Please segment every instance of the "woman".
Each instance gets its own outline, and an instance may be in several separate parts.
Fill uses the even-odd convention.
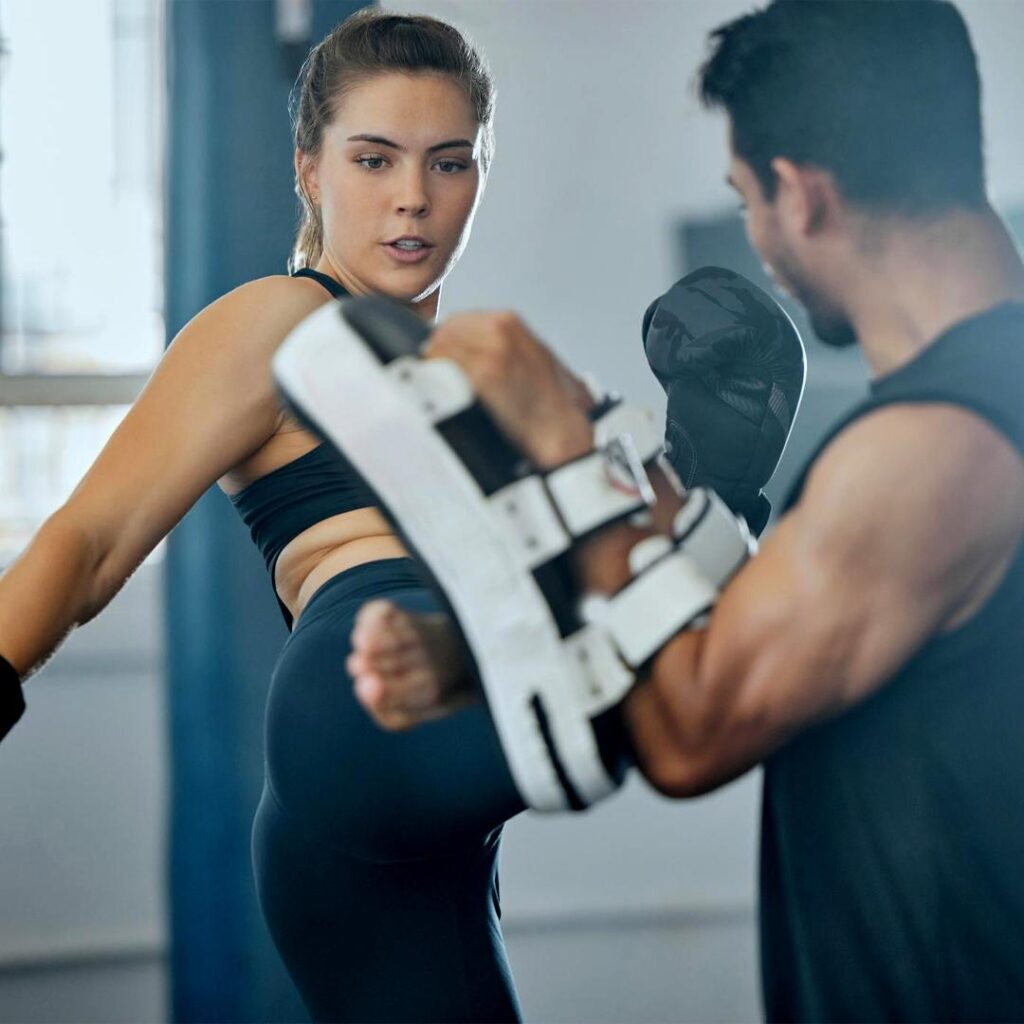
[[[290,276],[269,277],[243,285],[198,314],[175,339],[140,397],[66,504],[51,517],[0,581],[0,649],[9,675],[28,675],[46,660],[69,629],[98,615],[141,561],[216,479],[246,521],[265,558],[285,617],[294,628],[274,668],[266,718],[266,783],[253,830],[253,856],[261,907],[279,951],[316,1020],[515,1020],[520,1016],[497,921],[496,863],[501,823],[522,809],[489,718],[480,705],[412,734],[380,732],[356,703],[344,666],[355,613],[369,597],[383,597],[412,612],[437,608],[413,563],[341,461],[281,410],[269,373],[270,356],[292,328],[331,297],[378,292],[400,299],[428,320],[436,315],[441,284],[465,248],[493,149],[493,86],[481,59],[453,28],[437,20],[366,10],[342,23],[312,51],[303,70],[295,119],[295,183],[305,212]]]

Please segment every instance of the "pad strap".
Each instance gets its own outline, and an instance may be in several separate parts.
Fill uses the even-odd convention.
[[[616,397],[610,397],[598,403],[598,411],[594,418],[594,436],[595,450],[547,473],[544,480],[570,536],[576,540],[655,504],[656,497],[644,467],[662,454],[663,446],[655,415],[651,410],[629,404]]]
[[[597,399],[593,412],[595,450],[550,471],[520,479],[492,494],[489,501],[497,518],[508,526],[512,540],[520,550],[522,564],[532,570],[566,551],[573,541],[655,504],[655,496],[643,467],[661,454],[662,443],[654,412],[624,403],[617,395]],[[467,377],[458,365],[449,359],[424,359],[410,355],[393,359],[385,367],[428,420],[435,426],[473,406],[475,397]]]
[[[677,548],[693,561],[698,570],[720,590],[752,554],[756,553],[757,545],[745,521],[733,514],[723,500],[713,491],[697,487],[690,494],[686,503],[676,516],[673,523],[673,534]]]
[[[574,543],[598,530],[652,507],[657,499],[643,465],[660,456],[661,448],[653,412],[619,403],[595,420],[595,450],[551,470],[523,477],[495,492],[487,499],[496,518],[506,526],[509,539],[518,547],[522,564],[532,570],[568,550]]]
[[[593,718],[622,701],[636,681],[635,674],[624,664],[613,638],[607,630],[595,624],[588,624],[565,639],[564,644],[566,652],[579,670],[575,675],[581,691],[576,694],[580,707],[587,716]]]
[[[612,439],[627,435],[632,438],[633,445],[642,463],[646,466],[664,452],[663,431],[659,429],[657,419],[653,411],[647,408],[626,403],[619,399],[611,402],[595,420],[594,432],[595,446],[599,448],[606,447]]]
[[[656,497],[648,479],[642,461],[630,435],[625,434],[607,440],[600,448],[546,473],[544,479],[548,491],[570,535],[576,540],[600,528],[654,505]]]
[[[432,424],[451,418],[471,406],[476,399],[468,379],[457,363],[446,358],[423,359],[418,356],[401,356],[388,363],[384,369],[408,389],[408,393],[418,407]]]
[[[584,615],[607,632],[625,663],[636,672],[672,638],[713,606],[721,589],[757,548],[745,523],[733,515],[714,492],[696,488],[674,522],[674,543],[663,536],[649,537],[634,547],[629,559],[634,578],[612,597],[585,605]]]

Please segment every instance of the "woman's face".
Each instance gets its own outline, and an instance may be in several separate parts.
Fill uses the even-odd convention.
[[[345,93],[325,134],[320,155],[312,164],[299,153],[307,193],[320,205],[324,231],[324,253],[316,269],[334,275],[352,294],[381,293],[414,304],[426,315],[435,315],[441,283],[460,256],[467,241],[485,178],[480,164],[482,132],[465,91],[449,76],[426,73],[379,73]]]

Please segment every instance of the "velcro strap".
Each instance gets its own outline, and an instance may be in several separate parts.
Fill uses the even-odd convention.
[[[405,386],[421,412],[434,424],[450,418],[472,405],[476,399],[469,381],[462,369],[452,360],[443,358],[425,359],[418,356],[403,356],[393,360],[385,366],[385,372],[392,374],[399,383]]]
[[[578,671],[573,674],[583,688],[578,697],[581,710],[586,716],[592,718],[622,701],[635,682],[635,675],[624,664],[609,634],[599,626],[588,624],[563,640],[567,656],[575,662]]]
[[[646,508],[648,503],[647,495],[640,491],[625,458],[618,462],[611,446],[604,451],[593,451],[548,473],[545,479],[549,491],[557,509],[573,538],[579,538],[606,524]],[[617,439],[615,445],[625,448]]]
[[[569,548],[571,541],[542,478],[535,474],[518,480],[496,492],[487,499],[497,520],[507,526],[506,535],[521,551],[521,564],[532,570],[552,559]]]
[[[717,595],[716,587],[706,578],[692,559],[679,550],[673,550],[650,565],[621,590],[599,606],[589,605],[589,614],[596,623],[608,631],[622,657],[631,668],[638,669],[676,634],[686,627],[694,618],[713,604]]]
[[[687,502],[677,514],[673,523],[673,532],[677,545],[695,564],[716,589],[721,589],[749,557],[757,551],[757,545],[744,521],[736,517],[717,494],[704,488],[695,488],[689,495]]]
[[[594,421],[594,439],[596,448],[606,447],[612,439],[625,435],[630,436],[641,461],[645,465],[659,456],[664,448],[663,429],[659,427],[657,418],[652,410],[623,402],[612,405]]]

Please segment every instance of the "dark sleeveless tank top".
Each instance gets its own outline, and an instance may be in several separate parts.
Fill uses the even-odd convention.
[[[373,505],[374,501],[347,461],[331,446],[322,443],[305,454],[257,479],[229,498],[250,530],[251,535],[266,562],[272,583],[277,559],[284,547],[304,530],[331,516]],[[320,283],[337,299],[344,298],[348,293],[332,278],[311,269],[301,269],[292,276],[308,277]],[[291,627],[292,618],[286,607],[279,601],[287,626]]]
[[[959,629],[930,639],[881,690],[843,716],[802,733],[765,764],[761,852],[761,953],[766,1015],[771,1021],[1024,1020],[1024,548],[1022,544],[1001,584],[977,614]],[[906,365],[873,383],[868,398],[836,427],[817,452],[852,421],[893,403],[943,402],[964,406],[999,430],[1024,458],[1024,305],[1003,304],[953,327]],[[807,471],[792,490],[787,507],[800,497]]]

